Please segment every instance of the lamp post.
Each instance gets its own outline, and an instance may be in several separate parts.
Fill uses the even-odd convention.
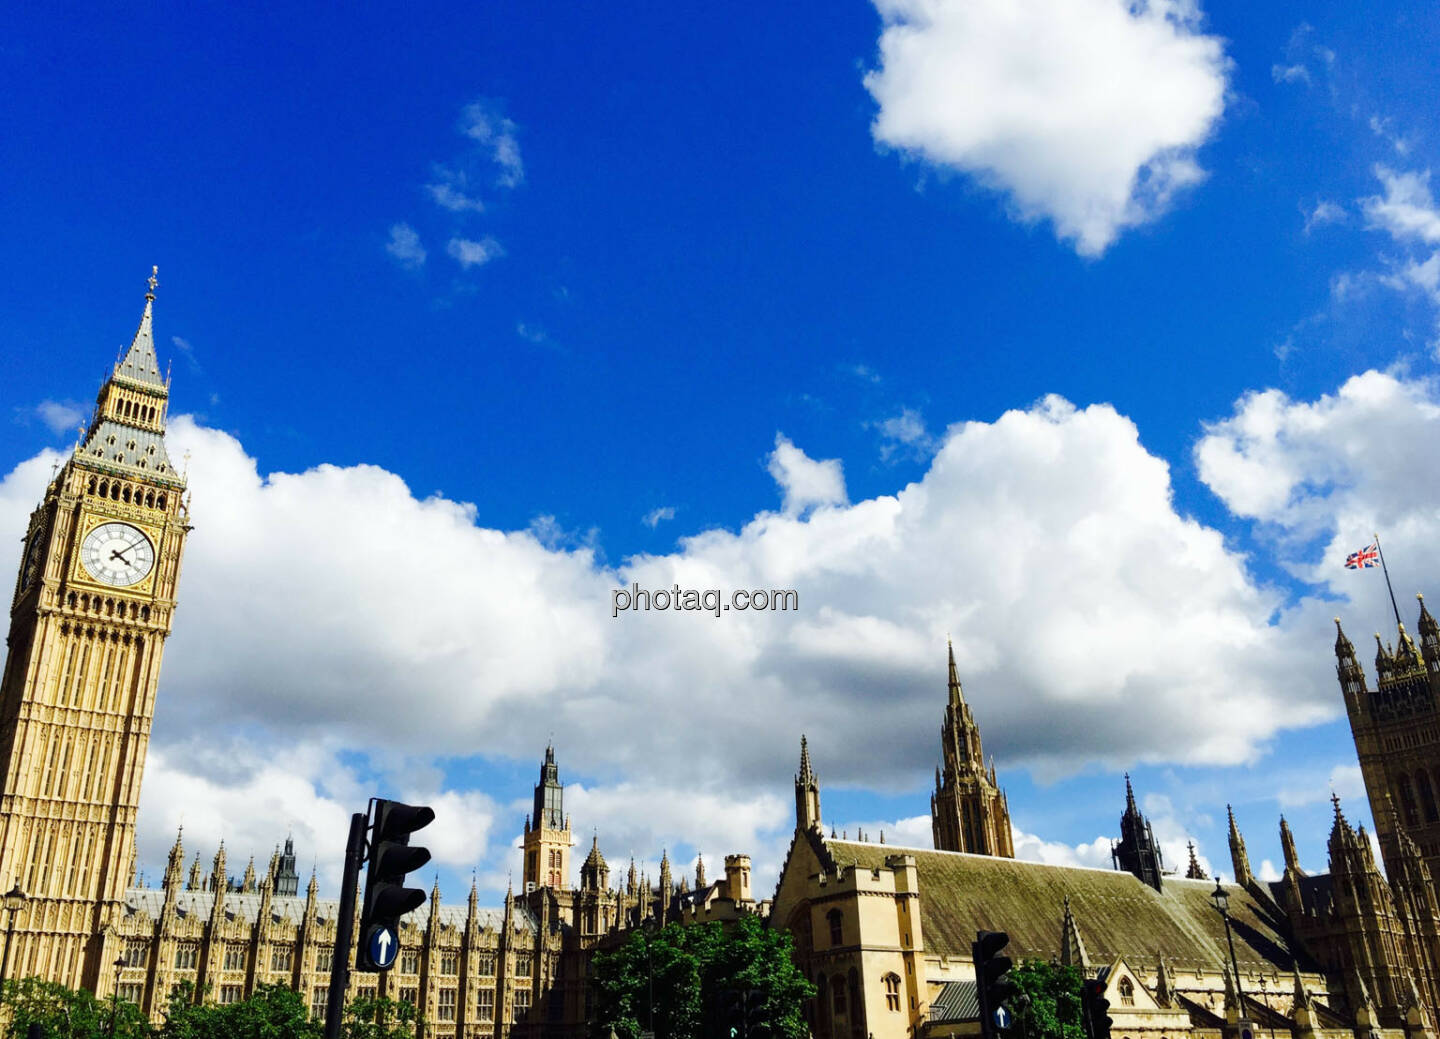
[[[1215,891],[1211,894],[1211,899],[1224,922],[1227,940],[1235,983],[1238,1003],[1237,1012],[1243,1018],[1243,994],[1240,984],[1240,978],[1228,913],[1228,896],[1221,886],[1221,877],[1217,874]]]
[[[1268,1002],[1268,992],[1266,982],[1262,971],[1259,978],[1259,985],[1262,991],[1262,1003],[1264,1003],[1266,1010],[1270,1010]],[[1275,1033],[1273,1017],[1267,1015],[1268,1020],[1269,1018],[1271,1039],[1275,1039]]]
[[[110,1035],[112,1039],[116,1036],[116,1032],[118,1013],[118,989],[121,971],[125,965],[125,960],[122,954],[115,960],[113,965],[115,969],[112,993],[112,1012],[110,1026]]]
[[[7,912],[7,916],[3,951],[0,955],[0,986],[8,976],[8,961],[10,944],[14,918],[17,911],[24,907],[27,897],[20,888],[17,880],[12,890],[3,896],[3,905]]]

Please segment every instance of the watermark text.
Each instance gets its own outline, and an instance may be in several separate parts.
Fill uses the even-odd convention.
[[[629,588],[612,589],[612,618],[617,618],[621,612],[664,611],[708,612],[717,617],[728,611],[799,611],[798,592],[793,589],[738,589],[726,595],[719,589],[683,589],[677,584],[668,589],[643,589],[636,583]]]

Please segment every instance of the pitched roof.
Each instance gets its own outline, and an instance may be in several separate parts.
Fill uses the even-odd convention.
[[[928,1020],[932,1023],[978,1020],[979,1011],[976,982],[962,980],[943,983],[941,990],[931,1002]]]
[[[927,951],[968,959],[976,930],[1003,930],[1011,936],[1007,954],[1014,958],[1048,959],[1057,954],[1066,897],[1081,928],[1091,961],[1123,958],[1132,963],[1156,963],[1162,952],[1172,965],[1217,967],[1227,961],[1224,924],[1210,900],[1215,884],[1166,876],[1160,892],[1126,872],[1042,864],[1005,858],[825,839],[829,854],[837,865],[882,868],[890,856],[904,853],[916,859],[924,946]],[[1290,970],[1293,962],[1276,908],[1261,904],[1244,888],[1227,884],[1236,957],[1242,969]],[[1301,969],[1316,969],[1307,960]]]
[[[124,900],[127,916],[143,912],[153,919],[159,919],[164,903],[165,893],[162,888],[132,888],[127,891]],[[258,893],[226,892],[225,897],[226,918],[248,921],[257,921],[263,896]],[[176,892],[176,908],[180,916],[208,919],[214,902],[214,891],[186,891]],[[274,896],[271,900],[272,922],[288,921],[297,924],[304,919],[307,898],[295,896]],[[438,908],[438,917],[442,925],[465,930],[468,906],[441,904]],[[481,929],[502,929],[504,922],[504,910],[499,908],[478,909],[478,922]],[[518,903],[514,907],[515,922],[523,931],[538,931],[538,923],[528,907]],[[338,899],[316,899],[316,916],[319,921],[332,921],[338,916]],[[423,929],[428,922],[429,906],[405,914],[404,923]]]

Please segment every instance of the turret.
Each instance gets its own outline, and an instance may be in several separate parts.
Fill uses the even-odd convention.
[[[806,737],[802,733],[800,767],[794,781],[796,806],[796,828],[802,831],[817,830],[820,826],[820,800],[818,779],[811,766]]]
[[[598,847],[598,834],[592,837],[592,849],[582,865],[580,873],[580,885],[582,890],[597,892],[608,889],[608,867]]]
[[[1138,809],[1128,772],[1125,776],[1126,796],[1126,806],[1121,818],[1121,837],[1119,842],[1112,845],[1112,857],[1115,867],[1131,873],[1157,891],[1162,890],[1163,857],[1150,824]]]
[[[201,890],[201,875],[200,856],[197,852],[190,868],[187,884],[187,890],[194,891]]]
[[[1418,629],[1421,639],[1421,651],[1428,670],[1433,671],[1440,670],[1440,627],[1426,607],[1422,594],[1417,593],[1420,609]]]
[[[1393,656],[1390,650],[1382,641],[1380,633],[1376,631],[1375,638],[1377,645],[1377,652],[1375,664],[1377,675],[1377,683],[1382,683],[1393,677],[1395,670],[1395,664]]]
[[[251,855],[248,862],[242,878],[241,889],[242,893],[253,893],[256,891],[257,877],[253,855]]]
[[[1421,668],[1421,658],[1413,640],[1407,632],[1402,622],[1397,627],[1397,640],[1394,661],[1397,672],[1404,672],[1416,670]]]
[[[1337,660],[1337,677],[1348,713],[1353,717],[1364,712],[1365,678],[1354,647],[1343,631],[1339,617],[1334,617],[1337,633],[1335,649]]]
[[[182,838],[183,826],[178,829],[175,841],[170,851],[164,876],[163,886],[167,896],[167,902],[173,893],[180,890],[183,874],[184,851]]]
[[[735,902],[747,902],[752,901],[750,881],[751,863],[750,855],[733,854],[725,856],[725,868],[728,897]]]
[[[697,851],[696,876],[695,886],[697,891],[703,890],[707,887],[707,883],[704,865],[702,856]]]
[[[1236,884],[1247,888],[1253,879],[1244,840],[1238,829],[1231,806],[1227,804],[1228,826],[1228,838],[1232,861],[1232,870]]]

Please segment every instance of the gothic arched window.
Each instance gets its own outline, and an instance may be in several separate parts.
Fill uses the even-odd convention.
[[[1122,1004],[1126,1006],[1133,1006],[1135,1002],[1134,995],[1134,988],[1129,978],[1125,977],[1120,980],[1117,986]]]
[[[888,973],[883,979],[885,988],[887,1009],[898,1012],[901,1008],[900,986],[901,980],[895,973]]]
[[[827,913],[827,921],[829,925],[830,937],[830,942],[833,947],[843,944],[843,917],[840,910],[835,909]]]

